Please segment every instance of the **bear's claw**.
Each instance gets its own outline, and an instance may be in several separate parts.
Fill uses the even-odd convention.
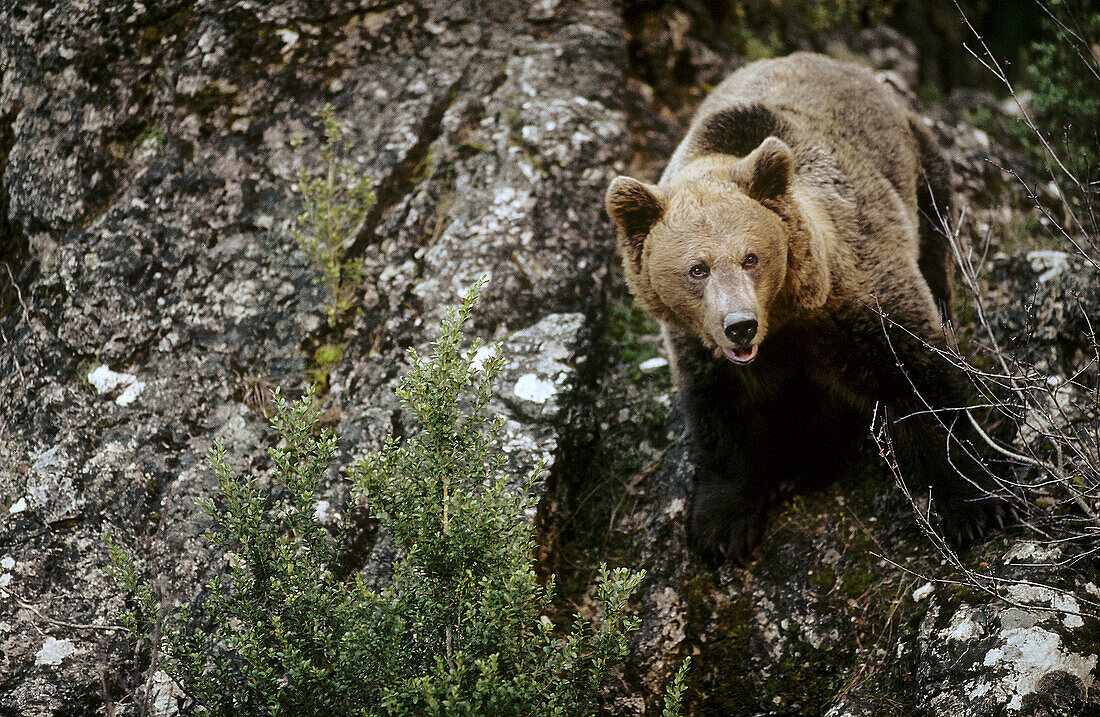
[[[939,527],[947,543],[959,551],[964,551],[983,541],[991,529],[1004,530],[1005,526],[1018,522],[1019,516],[1014,506],[1004,500],[989,498],[977,503],[965,503],[965,507],[957,506],[952,510],[946,511],[941,515]]]
[[[727,562],[732,562],[743,565],[748,561],[753,550],[762,539],[766,522],[766,510],[760,509],[731,513],[713,509],[715,503],[697,499],[689,531],[690,546],[704,561],[713,567],[717,567]]]

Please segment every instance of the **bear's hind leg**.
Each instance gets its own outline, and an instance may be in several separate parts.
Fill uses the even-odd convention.
[[[911,491],[921,487],[929,489],[944,538],[959,549],[965,549],[980,539],[991,526],[1001,527],[1013,517],[1011,507],[1000,494],[999,480],[987,452],[982,448],[964,412],[940,408],[934,418],[915,415],[904,406],[899,406],[888,412],[891,437],[899,469]]]

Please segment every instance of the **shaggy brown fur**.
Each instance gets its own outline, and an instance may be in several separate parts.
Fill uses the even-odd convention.
[[[991,517],[1002,518],[1001,506],[978,500],[991,479],[969,440],[972,429],[960,410],[971,397],[965,378],[927,348],[947,346],[940,319],[946,319],[950,300],[946,240],[933,230],[932,212],[949,212],[947,167],[920,119],[866,69],[801,52],[786,58],[753,63],[728,77],[704,103],[657,186],[618,176],[610,185],[605,206],[618,225],[618,244],[628,282],[637,302],[662,323],[695,449],[697,484],[692,527],[697,544],[712,556],[744,558],[760,537],[766,511],[784,480],[805,481],[828,473],[856,451],[850,444],[866,433],[872,407],[885,405],[904,474],[930,487],[946,533],[962,545],[978,535]]]

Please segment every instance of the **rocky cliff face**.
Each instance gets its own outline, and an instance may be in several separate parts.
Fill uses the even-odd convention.
[[[327,406],[347,459],[373,448],[404,421],[393,392],[409,347],[427,345],[443,309],[480,275],[489,275],[475,331],[504,343],[509,360],[497,396],[508,421],[501,443],[517,476],[545,459],[545,550],[553,551],[594,446],[640,416],[593,400],[620,345],[599,339],[613,273],[611,231],[602,211],[603,188],[631,160],[645,172],[673,145],[697,92],[672,109],[658,110],[675,69],[693,87],[741,61],[697,32],[673,32],[674,8],[622,8],[610,0],[458,2],[92,2],[19,2],[0,9],[0,508],[0,715],[174,714],[172,687],[145,672],[112,624],[123,599],[104,571],[107,555],[100,535],[108,529],[143,556],[166,604],[194,601],[200,583],[224,567],[199,538],[205,524],[195,503],[215,488],[202,457],[217,438],[226,444],[233,464],[263,472],[268,429],[253,399],[269,385],[303,389],[318,346],[340,344],[343,360],[327,370]],[[644,622],[631,663],[607,698],[612,714],[652,714],[662,684],[683,655],[695,653],[696,714],[936,714],[1075,714],[1096,703],[1096,579],[1086,563],[1051,570],[1061,593],[1019,591],[995,599],[911,576],[950,577],[950,570],[930,559],[906,507],[880,475],[790,503],[752,566],[713,572],[693,562],[682,542],[691,475],[674,421],[664,440],[671,448],[638,477],[646,492],[636,503],[628,561],[651,572],[637,599]],[[377,202],[347,249],[366,269],[354,317],[329,328],[317,272],[291,238],[298,167],[318,167],[319,108],[327,102],[349,130],[352,160],[376,185]],[[990,216],[1000,212],[969,129],[943,125],[969,196]],[[993,568],[1016,578],[1027,562],[1059,563],[1051,548],[999,538],[987,548]],[[1048,269],[1021,251],[1002,260],[1006,306]],[[354,561],[374,570],[382,550],[366,525]],[[1091,268],[1067,262],[1059,271],[1088,288]],[[334,476],[324,498],[338,507],[346,489]],[[627,44],[653,33],[649,55]],[[1067,338],[1054,332],[1050,351],[1064,352]],[[639,67],[662,67],[661,85]],[[863,38],[867,57],[886,44]],[[897,70],[897,53],[879,52]],[[650,62],[665,47],[669,62]]]
[[[141,694],[140,670],[110,625],[120,597],[104,575],[103,530],[116,530],[144,556],[170,602],[192,600],[197,581],[221,569],[197,536],[203,527],[195,501],[213,488],[202,456],[221,437],[239,465],[263,465],[265,422],[244,400],[256,382],[302,388],[315,346],[342,343],[344,359],[328,379],[333,416],[349,453],[367,451],[401,421],[393,391],[408,346],[426,344],[444,308],[483,273],[491,277],[478,317],[480,334],[507,342],[511,359],[501,388],[510,418],[504,443],[519,473],[576,438],[562,401],[584,361],[588,323],[600,305],[610,252],[600,201],[615,160],[628,154],[629,138],[619,96],[625,53],[620,19],[611,4],[443,3],[99,3],[20,3],[0,11],[2,39],[5,271],[2,378],[4,586],[0,710],[8,714],[78,714],[131,709]],[[374,178],[378,200],[349,250],[367,270],[357,318],[337,335],[325,323],[323,291],[288,230],[299,200],[291,191],[298,167],[318,164],[318,109],[326,102],[348,128],[358,172]]]

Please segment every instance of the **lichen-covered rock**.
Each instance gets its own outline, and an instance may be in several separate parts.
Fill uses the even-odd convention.
[[[775,516],[762,546],[749,566],[712,568],[697,561],[686,543],[685,528],[693,476],[684,437],[673,434],[673,445],[647,483],[652,502],[644,508],[645,526],[635,560],[648,571],[640,593],[641,628],[634,641],[640,660],[636,674],[628,675],[615,705],[626,705],[625,694],[657,695],[685,655],[692,655],[692,681],[696,714],[822,714],[861,682],[873,682],[892,699],[909,688],[908,655],[900,655],[894,640],[883,637],[924,606],[909,594],[914,584],[890,560],[903,555],[919,559],[912,568],[928,569],[918,533],[895,529],[907,519],[903,503],[871,477],[855,476],[829,491],[796,497]],[[878,698],[871,714],[891,714]],[[655,699],[644,714],[661,713]],[[635,714],[629,709],[616,709],[615,714]]]
[[[342,436],[345,460],[374,447],[404,419],[391,390],[406,367],[405,348],[426,347],[444,309],[482,274],[491,277],[476,318],[477,334],[504,341],[510,357],[498,404],[508,419],[501,439],[517,473],[555,461],[574,440],[571,416],[587,347],[587,322],[600,305],[610,250],[600,200],[612,168],[630,148],[619,84],[626,58],[620,18],[611,1],[565,0],[543,4],[408,1],[368,6],[346,2],[212,2],[7,3],[0,10],[0,211],[0,344],[0,550],[5,576],[0,612],[0,712],[24,715],[136,713],[140,704],[169,715],[175,701],[162,675],[144,675],[113,624],[121,592],[105,575],[105,528],[140,555],[167,604],[192,601],[202,580],[224,569],[200,537],[204,523],[195,501],[214,489],[203,455],[220,438],[237,468],[265,471],[263,397],[275,384],[299,392],[317,346],[341,344],[343,361],[328,370],[328,414]],[[346,251],[363,262],[366,279],[355,295],[355,315],[334,331],[325,324],[325,289],[289,231],[300,199],[292,190],[299,167],[320,170],[318,108],[328,102],[345,127],[356,172],[374,179],[377,201]],[[321,499],[338,507],[345,492],[334,483]]]
[[[1094,688],[1100,643],[1096,640],[1100,624],[1087,608],[1100,594],[1096,584],[1059,567],[1067,557],[1060,548],[1027,542],[1017,544],[1004,554],[993,572],[1000,598],[991,602],[953,601],[947,604],[936,596],[919,628],[916,702],[913,713],[930,715],[985,714],[1029,715],[1050,714],[1080,715],[1100,714],[1100,690]]]

